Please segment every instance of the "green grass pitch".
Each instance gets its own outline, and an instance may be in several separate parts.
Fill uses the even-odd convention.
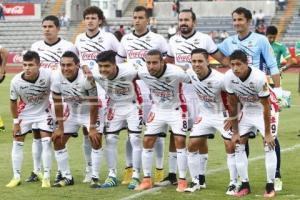
[[[11,132],[12,122],[9,109],[9,85],[12,75],[8,75],[6,80],[0,86],[0,113],[6,125],[6,132],[0,135],[0,200],[37,199],[44,200],[61,199],[107,199],[111,200],[118,199],[133,199],[147,199],[151,200],[170,199],[203,199],[208,200],[231,199],[235,199],[235,197],[226,196],[225,193],[229,178],[228,172],[226,168],[226,157],[223,143],[221,137],[217,134],[214,140],[209,140],[209,148],[208,173],[206,179],[207,189],[195,192],[194,194],[177,193],[174,186],[163,188],[146,193],[139,194],[139,192],[133,191],[129,191],[126,186],[120,185],[117,187],[109,189],[92,189],[86,184],[82,183],[84,168],[84,161],[82,148],[82,134],[77,138],[69,140],[68,148],[70,159],[70,167],[75,180],[75,185],[70,187],[42,189],[40,183],[27,183],[23,181],[28,177],[32,169],[31,146],[32,137],[29,133],[26,138],[22,174],[22,184],[18,187],[11,189],[5,187],[12,177],[11,158],[12,136]],[[292,107],[289,109],[284,109],[280,114],[280,120],[279,135],[282,151],[282,169],[283,191],[277,193],[276,199],[288,200],[291,199],[300,199],[300,192],[299,188],[300,182],[300,139],[297,135],[300,128],[300,96],[297,92],[298,80],[298,74],[285,74],[283,78],[283,87],[287,90],[292,91]],[[252,193],[242,199],[262,199],[265,183],[265,172],[263,154],[264,156],[261,137],[255,139],[250,141],[250,151],[249,174]],[[118,169],[119,181],[121,180],[125,163],[125,150],[126,132],[121,132],[121,135],[118,147]],[[101,167],[101,183],[105,180],[107,173],[107,169],[105,157],[103,156]],[[53,155],[52,181],[54,179],[56,168],[56,162]],[[165,148],[165,175],[168,169],[167,160],[167,148]]]

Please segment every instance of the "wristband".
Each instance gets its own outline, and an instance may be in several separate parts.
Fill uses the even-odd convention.
[[[18,118],[14,118],[13,120],[13,124],[19,124],[19,119]]]

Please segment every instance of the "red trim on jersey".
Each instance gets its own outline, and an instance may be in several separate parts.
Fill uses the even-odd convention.
[[[142,95],[139,87],[136,81],[137,79],[138,81],[138,77],[134,78],[132,82],[134,87],[134,90],[136,95],[137,101],[139,105],[142,105],[143,101]]]
[[[27,104],[23,101],[22,100],[21,98],[18,104],[17,109],[18,114],[19,114],[25,109],[26,105]]]
[[[275,112],[279,112],[280,110],[280,106],[277,98],[275,94],[272,90],[273,89],[269,88],[270,96],[269,100],[270,98],[271,109],[274,109]]]
[[[182,90],[183,85],[181,81],[179,84],[179,93],[180,105],[182,112],[182,117],[186,119],[187,117],[187,106],[185,97],[183,93],[183,88]]]
[[[227,93],[223,91],[221,91],[221,96],[223,104],[225,108],[225,109],[229,111],[229,108],[227,98]]]

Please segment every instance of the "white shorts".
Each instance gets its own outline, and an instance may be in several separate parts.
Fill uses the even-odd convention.
[[[130,133],[142,133],[143,117],[142,107],[135,103],[129,103],[129,104],[121,106],[108,106],[107,111],[107,113],[105,123],[105,133],[108,134],[117,133],[121,130],[127,128]]]
[[[249,134],[251,132],[256,133],[258,130],[264,138],[265,134],[265,125],[264,121],[263,114],[257,114],[244,112],[242,111],[239,118],[239,124],[238,124],[240,136],[244,136]],[[272,131],[272,127],[271,129],[271,133],[275,139],[277,131]]]
[[[197,119],[195,121],[193,126],[192,131],[189,137],[192,138],[204,136],[207,136],[213,134],[218,130],[221,134],[224,139],[230,140],[232,135],[231,132],[232,131],[225,131],[224,128],[224,122],[226,118],[227,114],[225,113],[221,113],[219,114],[213,114],[207,115],[209,114],[198,115]]]
[[[29,119],[20,119],[20,128],[21,130],[19,134],[16,135],[24,135],[30,132],[34,129],[34,130],[38,130],[50,133],[52,133],[54,129],[54,122],[51,116],[49,114],[47,118],[42,117]]]
[[[199,99],[191,84],[184,84],[183,92],[186,99],[187,106],[188,110],[188,117],[189,127],[187,128],[191,129],[195,121],[199,114]]]
[[[186,133],[188,128],[187,113],[182,112],[181,108],[177,107],[179,108],[173,109],[162,109],[152,108],[151,111],[148,116],[146,126],[146,130],[144,135],[158,135],[161,133],[165,132],[168,126],[169,126],[174,135],[179,135],[186,136]]]

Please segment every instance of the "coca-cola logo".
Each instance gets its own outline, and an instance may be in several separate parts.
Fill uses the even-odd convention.
[[[31,15],[29,16],[35,15],[35,11],[34,4],[30,3],[7,3],[3,5],[4,9],[4,14],[10,16],[14,16],[27,15],[25,16]]]
[[[189,54],[176,54],[176,62],[190,62],[191,60],[191,55]]]
[[[6,14],[16,15],[20,15],[24,13],[24,10],[25,6],[16,6],[12,7],[4,7],[4,11],[5,9]]]
[[[13,63],[22,63],[23,61],[23,59],[21,55],[17,54],[13,56]]]
[[[55,70],[59,67],[59,63],[53,62],[42,62],[41,65],[42,68],[46,68],[50,69]]]
[[[140,58],[144,58],[146,55],[148,51],[149,50],[131,50],[129,51],[128,52],[128,58],[131,59]]]
[[[100,52],[84,52],[81,54],[82,60],[96,60],[96,58],[99,53]]]

